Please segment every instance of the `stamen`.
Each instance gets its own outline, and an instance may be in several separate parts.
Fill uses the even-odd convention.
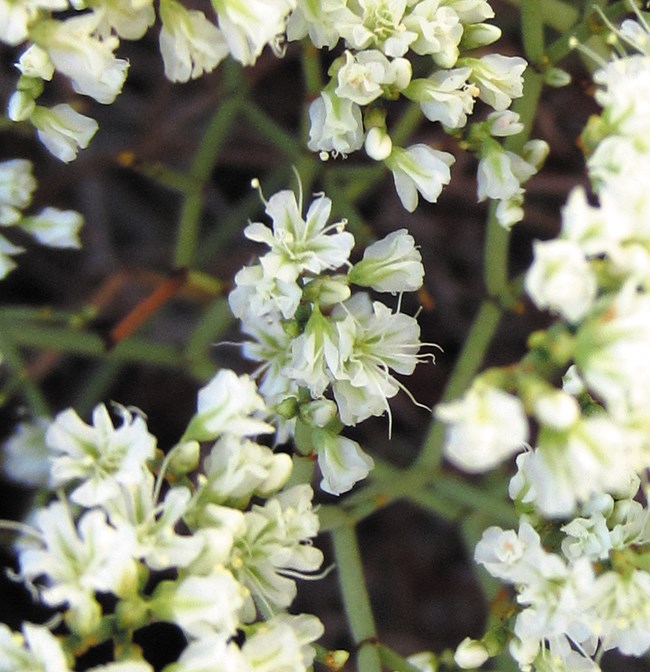
[[[266,206],[268,205],[268,201],[264,196],[259,179],[254,177],[251,181],[251,187],[256,190],[257,190],[261,201]]]

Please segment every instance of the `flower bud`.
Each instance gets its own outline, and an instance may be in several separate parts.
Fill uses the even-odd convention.
[[[373,127],[366,133],[364,148],[369,157],[375,160],[380,161],[385,159],[391,154],[392,148],[392,141],[385,128]]]
[[[174,448],[170,458],[169,467],[170,472],[176,475],[183,475],[194,471],[198,466],[200,454],[200,447],[198,442],[193,440],[178,444]]]
[[[500,39],[502,32],[500,28],[491,24],[481,23],[465,25],[460,45],[462,50],[469,50],[489,45]]]
[[[337,415],[337,407],[334,401],[326,399],[320,399],[304,404],[300,408],[300,416],[303,421],[309,425],[323,428],[331,422]]]
[[[466,637],[458,646],[454,655],[454,661],[461,669],[474,669],[479,667],[489,658],[489,654],[481,642]]]

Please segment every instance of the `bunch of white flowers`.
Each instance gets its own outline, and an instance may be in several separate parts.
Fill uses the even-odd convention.
[[[324,556],[311,543],[319,528],[309,485],[285,487],[292,470],[292,458],[255,442],[256,435],[274,431],[264,418],[269,414],[251,379],[223,369],[199,394],[198,409],[180,442],[163,457],[140,412],[116,406],[119,421],[116,425],[104,404],[94,408],[91,424],[85,424],[71,408],[58,414],[40,434],[50,455],[49,487],[57,491],[56,499],[32,512],[16,544],[19,569],[17,578],[26,583],[45,606],[61,610],[63,627],[55,635],[46,627],[25,623],[22,635],[0,628],[0,668],[18,670],[47,669],[72,670],[72,660],[106,641],[115,641],[114,660],[96,670],[149,672],[153,669],[133,640],[136,630],[159,623],[173,623],[185,636],[187,644],[179,659],[165,668],[167,672],[204,669],[209,660],[242,672],[306,672],[316,655],[311,643],[322,635],[322,625],[315,616],[285,614],[296,593],[295,579],[319,570]],[[23,431],[13,439],[14,447],[29,436]]]
[[[326,156],[346,155],[363,147],[372,159],[383,162],[392,172],[399,197],[407,211],[416,209],[419,195],[433,203],[449,180],[454,155],[421,143],[406,148],[394,146],[387,125],[384,103],[404,97],[419,104],[424,115],[458,137],[466,126],[478,98],[498,113],[506,111],[513,99],[522,96],[525,59],[494,54],[470,57],[464,53],[499,40],[501,30],[485,21],[495,16],[487,0],[335,0],[322,3],[299,0],[211,0],[212,15],[198,9],[188,9],[178,0],[161,0],[157,7],[161,26],[159,41],[166,76],[172,81],[187,82],[213,70],[229,55],[244,65],[253,65],[267,44],[280,56],[284,51],[284,43],[309,37],[317,48],[332,49],[342,42],[346,51],[329,66],[330,81],[310,106],[309,148]],[[0,40],[13,46],[26,45],[16,64],[21,73],[6,112],[12,121],[30,121],[48,150],[65,163],[75,159],[80,148],[86,148],[99,127],[94,119],[79,113],[67,102],[47,107],[36,102],[56,72],[68,79],[74,91],[104,104],[112,104],[124,85],[130,63],[116,55],[121,40],[140,40],[156,20],[153,0],[33,0],[23,3],[7,0],[0,3]],[[506,227],[522,219],[522,184],[536,171],[546,153],[539,141],[527,146],[522,157],[503,150],[495,138],[520,131],[516,122],[482,124],[469,132],[464,146],[480,157],[478,200],[495,197],[502,202],[497,216]],[[429,76],[413,78],[413,57],[428,61]]]
[[[451,462],[472,473],[490,469],[519,452],[509,492],[521,516],[519,531],[488,528],[476,550],[476,560],[495,577],[515,586],[516,604],[512,621],[505,626],[512,654],[523,670],[598,670],[601,654],[615,647],[627,655],[642,656],[650,649],[648,630],[650,595],[647,470],[650,466],[648,408],[650,401],[650,282],[650,205],[647,178],[650,153],[647,137],[650,119],[644,90],[650,90],[650,31],[641,13],[637,21],[627,20],[614,39],[644,53],[628,55],[622,50],[595,74],[596,100],[604,107],[601,115],[590,120],[582,136],[593,195],[578,187],[572,192],[564,209],[559,238],[534,244],[534,261],[525,277],[525,288],[537,307],[554,311],[559,319],[550,329],[531,335],[530,352],[519,364],[482,373],[462,399],[438,406],[436,416],[448,425],[445,451]],[[533,424],[537,427],[533,447],[527,445]]]
[[[423,266],[413,238],[403,228],[367,247],[361,260],[354,264],[349,261],[355,238],[345,230],[345,221],[328,223],[332,202],[322,194],[316,196],[303,219],[302,200],[289,191],[280,191],[265,202],[267,215],[273,220],[272,229],[260,222],[250,223],[244,234],[251,240],[265,244],[269,249],[254,265],[245,267],[235,276],[235,288],[228,297],[232,311],[242,322],[242,330],[253,339],[244,345],[245,356],[262,363],[256,374],[261,376],[260,390],[267,404],[286,420],[281,423],[285,433],[295,433],[300,451],[317,453],[323,477],[322,488],[337,495],[367,475],[374,463],[355,441],[340,436],[341,425],[353,425],[371,416],[391,412],[387,401],[405,387],[393,374],[411,375],[417,363],[432,356],[420,354],[419,328],[415,319],[370,299],[369,293],[352,293],[351,285],[371,288],[378,292],[398,293],[417,290],[423,283]]]

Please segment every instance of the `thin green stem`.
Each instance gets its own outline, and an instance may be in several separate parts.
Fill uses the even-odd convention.
[[[542,17],[545,24],[562,33],[570,29],[580,19],[580,13],[576,8],[567,3],[560,0],[532,0],[533,3],[539,4]],[[516,7],[521,7],[526,0],[505,0],[510,4]]]
[[[283,128],[273,119],[257,106],[249,101],[246,105],[241,108],[243,115],[254,130],[261,136],[278,148],[292,160],[295,160],[301,153],[301,147],[294,135]]]
[[[398,654],[389,647],[383,644],[378,644],[377,649],[382,663],[389,669],[398,672],[419,672],[420,668],[413,665],[406,659]]]
[[[543,3],[538,0],[522,0],[521,5],[521,31],[524,49],[527,59],[532,64],[539,64],[543,58],[545,45],[544,42],[544,22],[542,8]]]
[[[353,525],[345,525],[335,528],[332,532],[333,547],[336,559],[340,588],[346,614],[354,643],[359,647],[357,653],[358,671],[363,672],[381,672],[381,664],[375,643],[377,636],[375,624],[365,580],[357,536]]]
[[[175,267],[180,268],[192,268],[195,260],[200,224],[200,218],[203,207],[204,196],[203,192],[216,163],[219,151],[242,107],[243,95],[233,95],[222,103],[213,116],[201,141],[190,171],[190,176],[198,186],[184,195],[177,233],[177,239],[175,253]]]
[[[560,61],[568,55],[572,51],[572,47],[569,45],[571,38],[575,37],[579,43],[584,43],[593,35],[602,30],[604,27],[598,15],[591,12],[589,12],[581,22],[576,26],[574,30],[567,31],[547,48],[545,56],[546,61],[550,64],[554,64]],[[619,18],[627,14],[630,10],[629,0],[621,0],[602,10],[603,14],[611,21],[614,22]]]

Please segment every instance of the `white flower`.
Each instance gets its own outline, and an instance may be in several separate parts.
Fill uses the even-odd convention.
[[[48,460],[48,450],[45,440],[45,433],[50,421],[45,418],[39,418],[30,422],[22,422],[17,425],[13,433],[2,446],[2,468],[5,475],[15,482],[32,487],[44,487],[48,482],[50,467]]]
[[[454,661],[459,668],[464,669],[474,669],[478,668],[488,660],[489,656],[488,652],[484,646],[478,641],[472,639],[467,636],[458,646],[454,653]]]
[[[469,79],[479,87],[479,98],[499,112],[511,106],[512,99],[521,97],[523,93],[523,73],[527,66],[527,62],[522,57],[509,57],[498,54],[489,54],[478,59],[474,58],[463,58],[458,63],[463,66],[467,65],[473,68]]]
[[[636,410],[648,408],[650,401],[650,295],[638,292],[634,282],[625,285],[608,305],[603,306],[600,312],[582,323],[576,337],[575,361],[586,386],[603,400],[609,412],[616,418],[626,418]]]
[[[344,231],[344,222],[340,221],[328,224],[332,205],[331,200],[322,194],[312,202],[304,219],[301,214],[302,202],[298,204],[294,193],[288,190],[284,190],[273,195],[266,204],[265,212],[273,222],[272,230],[261,222],[250,223],[244,232],[248,239],[268,245],[270,251],[261,258],[260,262],[267,276],[290,282],[306,272],[316,275],[325,270],[335,269],[345,264],[354,245],[354,237],[349,233]]]
[[[437,405],[434,415],[448,425],[444,450],[447,457],[457,466],[471,473],[486,471],[495,467],[523,448],[528,436],[528,424],[523,405],[518,398],[499,389],[477,381],[461,399]]]
[[[237,577],[252,592],[243,611],[243,620],[250,620],[254,613],[254,600],[271,608],[289,606],[296,595],[295,579],[302,573],[315,571],[321,566],[323,559],[322,552],[311,545],[311,538],[318,534],[319,520],[312,508],[313,491],[306,485],[297,485],[268,500],[264,506],[254,505],[252,510],[244,513],[246,531],[237,536],[231,566]]]
[[[79,212],[71,210],[61,210],[51,207],[46,207],[36,215],[24,218],[20,223],[20,227],[31,235],[41,244],[56,248],[80,248],[79,231],[83,224],[83,217]]]
[[[132,558],[135,538],[131,530],[125,527],[118,530],[108,524],[105,513],[99,509],[94,509],[83,514],[76,530],[67,506],[60,502],[54,502],[46,508],[37,510],[33,520],[41,538],[41,543],[35,544],[29,539],[18,553],[21,578],[31,584],[39,578],[45,584],[41,591],[41,601],[50,606],[68,605],[81,614],[94,612],[95,605],[94,592],[110,592],[123,597],[133,594],[136,589],[137,580],[136,565]],[[91,632],[94,624],[88,622],[88,626]]]
[[[450,172],[449,167],[454,163],[455,159],[451,154],[434,149],[424,144],[415,144],[406,149],[394,147],[391,154],[385,161],[388,168],[392,171],[397,192],[402,204],[407,211],[412,212],[416,209],[418,202],[418,191],[428,202],[436,202],[443,187],[450,181]]]
[[[75,91],[81,94],[90,96],[101,103],[107,104],[112,103],[121,90],[127,75],[128,65],[127,60],[115,58],[114,52],[120,41],[114,36],[99,37],[96,31],[102,19],[102,10],[96,10],[83,14],[74,16],[63,21],[51,20],[42,21],[36,27],[32,36],[35,43],[46,51],[56,70],[67,76],[70,80]]]
[[[157,440],[147,430],[147,425],[141,416],[133,414],[123,407],[117,407],[122,419],[122,424],[115,428],[106,407],[101,403],[93,409],[92,425],[85,424],[73,409],[69,409],[58,414],[45,434],[45,440],[52,453],[51,461],[50,482],[53,489],[76,480],[82,483],[77,485],[70,496],[75,503],[90,507],[118,496],[122,485],[134,485],[142,480],[146,471],[146,461],[153,458]]]
[[[31,122],[36,127],[39,138],[51,153],[63,162],[69,162],[75,159],[79,148],[86,148],[99,127],[95,120],[78,113],[70,106],[66,104],[59,104],[50,109],[40,106],[36,106],[31,116]]]
[[[292,318],[298,308],[302,295],[302,289],[294,279],[286,280],[266,270],[260,263],[240,269],[234,278],[235,288],[229,295],[228,300],[231,310],[235,316],[246,322],[253,321],[259,321],[262,317],[267,321],[272,319],[272,314],[279,313],[286,319]]]
[[[216,568],[207,576],[191,576],[175,581],[163,581],[158,585],[153,594],[150,605],[152,610],[159,618],[176,624],[190,637],[209,637],[215,634],[234,635],[240,621],[239,612],[244,603],[245,589],[226,568]]]
[[[54,71],[54,67],[46,51],[33,43],[28,49],[26,49],[20,57],[16,66],[25,77],[36,78],[42,79],[48,81],[52,78]]]
[[[296,0],[211,0],[217,13],[219,25],[228,44],[230,52],[235,59],[245,65],[252,65],[260,54],[265,45],[270,44],[278,51],[278,37],[284,33],[287,16],[296,4]]]
[[[645,571],[634,569],[623,574],[612,571],[606,571],[597,578],[590,596],[590,601],[595,612],[595,624],[601,635],[603,650],[618,648],[624,655],[641,656],[650,648],[650,574]]]
[[[191,79],[195,79],[207,72],[211,72],[228,54],[228,47],[221,31],[198,10],[188,10],[175,0],[163,0],[160,5],[160,12],[162,27],[159,38],[166,76],[172,81],[185,82]]]
[[[25,41],[29,35],[29,30],[33,21],[37,18],[40,9],[51,10],[64,10],[68,8],[68,0],[0,0],[0,41],[15,46]]]
[[[143,559],[147,566],[155,570],[160,570],[187,566],[197,557],[202,547],[202,540],[195,536],[177,534],[175,528],[187,511],[191,498],[191,492],[185,487],[176,487],[168,490],[162,503],[153,499],[156,494],[154,476],[148,472],[144,479],[137,485],[122,489],[122,496],[104,504],[111,523],[118,529],[125,527],[131,529],[135,537],[135,545],[132,552],[134,558]]]
[[[313,151],[319,151],[332,152],[336,155],[340,154],[344,156],[358,150],[363,144],[363,125],[360,107],[347,98],[340,98],[333,90],[325,89],[318,98],[311,103],[309,108],[310,128],[308,148]]]
[[[31,202],[33,193],[38,185],[32,173],[32,165],[30,161],[22,159],[11,159],[0,163],[0,225],[12,225],[19,221],[22,216],[20,211],[28,206]]]
[[[122,419],[122,424],[115,428],[105,405],[95,406],[92,417],[92,426],[85,424],[72,408],[59,413],[48,429],[46,435],[46,443],[53,453],[51,460],[51,486],[55,488],[73,481],[82,481],[72,492],[71,498],[74,502],[88,507],[103,503],[120,495],[121,485],[133,485],[141,482],[146,471],[146,461],[153,458],[156,444],[155,437],[148,433],[144,419],[122,407],[117,407]]]
[[[540,434],[536,450],[517,463],[527,482],[532,485],[535,505],[548,517],[572,515],[579,503],[588,501],[592,496],[605,492],[614,493],[626,492],[634,476],[634,468],[639,458],[639,443],[636,435],[603,415],[584,417],[564,432],[544,431]]]
[[[365,136],[364,147],[366,154],[372,159],[377,161],[384,160],[389,157],[392,150],[392,141],[385,127],[374,126],[369,129]]]
[[[314,431],[311,436],[313,444],[318,456],[319,467],[323,476],[320,485],[322,490],[331,494],[338,495],[351,489],[355,483],[365,478],[374,466],[374,462],[370,456],[365,453],[357,442],[342,436],[334,434],[324,429]]]
[[[564,391],[554,389],[538,396],[534,401],[534,414],[538,421],[543,424],[557,430],[565,430],[572,426],[578,419],[580,415],[580,408],[577,399]]]
[[[354,55],[349,51],[345,51],[345,62],[339,69],[337,73],[337,80],[338,84],[335,90],[337,96],[348,99],[359,105],[366,105],[380,97],[384,94],[385,87],[394,87],[398,90],[403,90],[408,86],[411,76],[411,63],[402,57],[389,61],[384,54],[376,50],[367,50]]]
[[[412,81],[404,92],[405,96],[419,103],[423,113],[429,120],[439,122],[449,128],[463,128],[467,122],[467,117],[473,110],[475,97],[478,93],[478,88],[467,84],[467,79],[471,71],[469,67],[450,70],[441,70],[434,73],[426,79],[416,79]]]
[[[199,440],[213,439],[224,434],[240,437],[272,432],[274,428],[257,416],[266,414],[267,410],[263,399],[258,393],[256,383],[246,375],[238,376],[232,370],[222,369],[216,375],[198,394],[197,413],[186,432],[185,438],[195,438]]]
[[[311,668],[315,655],[315,650],[310,644],[321,636],[324,630],[322,623],[314,616],[306,614],[297,615],[279,614],[257,627],[252,636],[247,639],[242,648],[242,653],[253,672],[305,672]]]
[[[339,28],[341,24],[341,15],[349,16],[346,6],[346,0],[323,0],[314,3],[308,0],[299,0],[295,9],[291,14],[287,22],[287,41],[299,40],[308,35],[312,43],[319,49],[328,47],[331,51],[340,39]]]
[[[68,664],[60,640],[44,626],[40,626],[25,622],[22,627],[22,634],[12,632],[4,623],[0,623],[0,672],[33,672],[42,670],[46,672],[72,672]]]
[[[99,30],[102,34],[107,33],[112,29],[122,38],[132,40],[137,40],[143,37],[147,30],[155,21],[155,13],[152,0],[102,0],[101,5],[104,10]]]
[[[437,0],[425,0],[420,2],[412,3],[413,7],[404,20],[404,25],[410,30],[416,33],[417,39],[411,44],[411,48],[415,53],[431,55],[435,63],[441,67],[446,68],[454,67],[459,55],[459,44],[464,31],[455,8],[439,5],[443,4]]]
[[[190,641],[181,654],[176,664],[169,668],[164,668],[170,672],[215,672],[215,661],[218,661],[219,672],[252,672],[238,646],[225,635],[217,633],[212,633]]]
[[[232,506],[245,506],[253,495],[268,497],[279,490],[286,482],[291,474],[292,461],[289,455],[282,453],[275,454],[271,449],[248,440],[242,440],[228,433],[214,444],[204,462],[206,481],[205,486],[209,500],[219,504],[227,503]]]
[[[596,297],[597,289],[597,280],[583,252],[577,244],[567,240],[557,239],[543,242],[535,241],[533,246],[534,260],[526,274],[525,285],[527,292],[539,309],[548,308],[559,313],[570,322],[575,323],[581,320],[590,309]]]
[[[338,17],[338,29],[348,46],[358,51],[374,47],[382,50],[387,56],[396,57],[403,56],[417,36],[415,32],[408,30],[402,21],[406,8],[407,0],[360,0],[355,6],[348,2],[347,12],[340,11]]]
[[[366,248],[362,260],[356,263],[349,272],[348,277],[350,282],[361,286],[370,287],[377,291],[384,292],[397,292],[416,291],[422,286],[424,271],[421,254],[417,249],[413,238],[404,228],[391,233],[387,236]]]
[[[389,372],[390,368],[398,374],[410,375],[423,356],[417,356],[421,346],[419,325],[415,319],[401,313],[394,313],[381,302],[371,302],[367,294],[357,294],[334,310],[332,315],[337,333],[338,348],[336,352],[326,353],[327,364],[333,380],[333,390],[342,422],[347,425],[353,425],[373,415],[380,415],[389,410],[388,401],[404,386]]]

